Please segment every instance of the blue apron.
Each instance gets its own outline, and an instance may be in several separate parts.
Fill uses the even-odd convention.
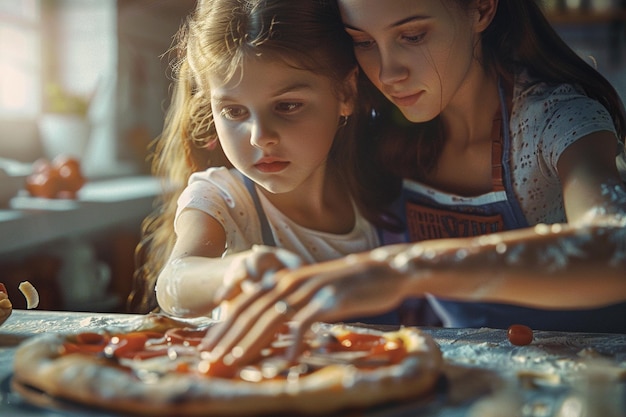
[[[404,180],[402,196],[395,204],[395,212],[405,221],[406,229],[401,236],[383,233],[379,234],[384,245],[401,241],[412,242],[431,239],[476,236],[483,234],[529,227],[514,193],[509,159],[511,145],[509,127],[509,119],[503,87],[499,86],[501,119],[495,120],[492,136],[492,170],[493,188],[491,192],[477,197],[463,197],[444,193],[422,184],[408,180]],[[422,299],[408,299],[393,316],[380,317],[380,319],[407,325],[433,325],[442,324],[447,327],[481,327],[506,328],[512,324],[525,324],[534,329],[576,331],[626,332],[626,302],[599,309],[563,311],[535,309],[496,303],[462,302],[446,300],[427,295],[428,307]]]
[[[252,199],[260,222],[263,244],[267,246],[276,246],[274,238],[266,215],[259,198],[256,188],[255,183],[251,179],[246,176],[242,174],[245,186]]]

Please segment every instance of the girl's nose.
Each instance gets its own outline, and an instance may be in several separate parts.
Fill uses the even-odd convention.
[[[381,50],[379,56],[379,79],[382,84],[390,85],[405,80],[409,74],[408,68],[398,60],[393,51]]]
[[[278,134],[268,121],[265,121],[260,118],[257,118],[251,121],[250,140],[251,145],[258,148],[262,148],[267,146],[278,142]]]

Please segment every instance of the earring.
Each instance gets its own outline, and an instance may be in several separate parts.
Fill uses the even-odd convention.
[[[338,127],[341,128],[346,126],[348,122],[350,116],[348,115],[341,115],[339,120]]]

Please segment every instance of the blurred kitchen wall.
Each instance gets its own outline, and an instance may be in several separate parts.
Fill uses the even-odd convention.
[[[81,118],[88,121],[90,128],[87,147],[81,155],[86,173],[91,177],[98,177],[147,172],[146,147],[160,132],[168,98],[167,57],[163,55],[170,47],[174,35],[183,19],[195,7],[195,0],[1,0],[0,5],[0,114],[0,156],[30,162],[47,154],[47,136],[40,131],[42,120],[52,118]],[[62,139],[66,131],[53,127]]]
[[[167,52],[178,26],[195,5],[194,0],[0,0],[0,130],[0,155],[30,162],[46,153],[39,136],[38,121],[53,108],[81,108],[81,99],[87,103],[87,117],[91,123],[90,143],[84,155],[89,173],[93,177],[147,171],[145,146],[161,131],[165,107],[168,101]],[[549,15],[557,30],[579,54],[592,62],[615,86],[626,101],[626,0],[544,0],[550,8]],[[50,98],[51,86],[66,95],[55,101]]]
[[[116,109],[118,136],[121,140],[119,151],[120,158],[135,161],[137,165],[147,169],[145,161],[145,150],[149,143],[162,131],[164,112],[168,104],[170,80],[168,67],[171,57],[168,53],[174,37],[184,19],[195,7],[195,0],[118,0],[118,44],[117,105]]]
[[[549,18],[557,31],[570,47],[597,69],[612,83],[620,95],[622,100],[626,102],[626,0],[544,0]]]

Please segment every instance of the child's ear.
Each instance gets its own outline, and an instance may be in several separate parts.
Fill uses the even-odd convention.
[[[489,26],[493,19],[496,13],[498,5],[498,0],[476,0],[476,12],[477,12],[475,24],[475,28],[476,32],[483,32]]]
[[[341,102],[341,114],[346,115],[351,115],[354,111],[355,104],[357,93],[357,88],[358,68],[355,68],[346,78],[342,89],[340,98]]]

